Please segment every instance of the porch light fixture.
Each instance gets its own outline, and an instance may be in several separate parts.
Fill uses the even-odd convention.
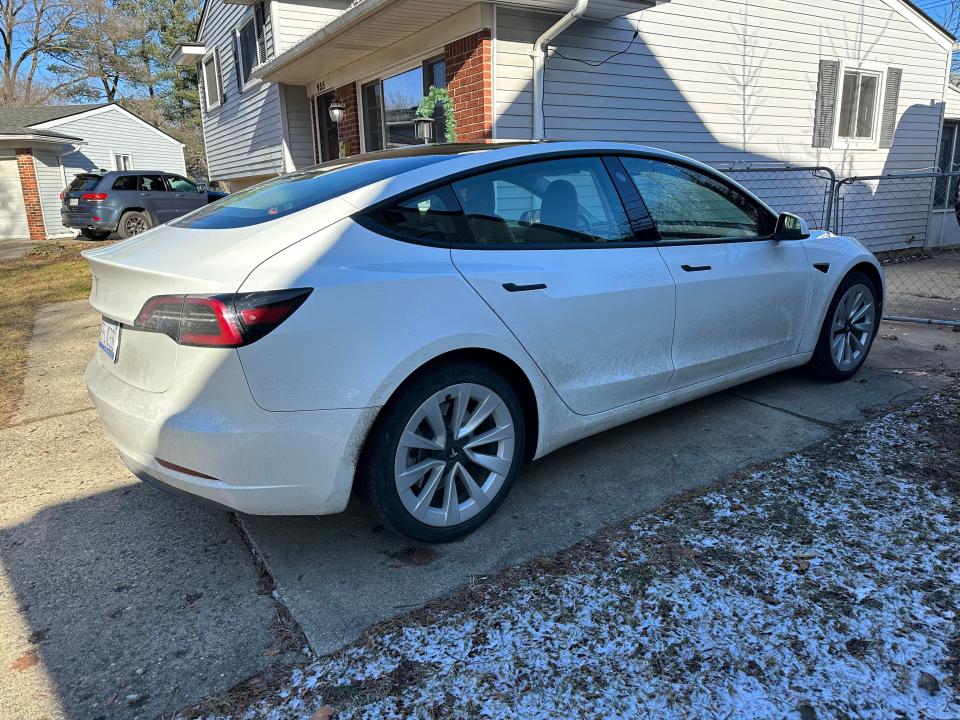
[[[328,112],[330,119],[333,123],[338,124],[343,120],[345,109],[345,105],[337,99],[330,104]]]
[[[432,118],[416,117],[413,121],[415,129],[415,135],[417,139],[422,140],[428,143],[432,140],[434,120]]]

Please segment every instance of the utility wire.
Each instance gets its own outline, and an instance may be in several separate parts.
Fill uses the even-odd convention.
[[[578,62],[591,67],[599,67],[619,56],[627,53],[631,48],[639,36],[640,30],[640,19],[638,18],[636,27],[630,40],[624,48],[619,51],[613,53],[606,58],[600,61],[590,61],[566,56],[554,49],[551,55],[573,62]]]

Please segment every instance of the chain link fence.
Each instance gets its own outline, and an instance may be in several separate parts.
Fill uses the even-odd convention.
[[[885,317],[930,322],[960,323],[960,228],[954,208],[960,183],[960,173],[948,173],[919,171],[868,177],[853,177],[839,180],[835,194],[835,231],[858,239],[872,251],[884,266],[887,287]]]
[[[831,168],[823,166],[794,166],[783,164],[731,163],[716,168],[752,191],[772,207],[800,215],[815,229],[823,229],[858,238],[875,255],[884,267],[887,286],[885,317],[960,325],[960,228],[954,208],[960,192],[960,172],[943,172],[927,170],[872,176],[839,178]]]

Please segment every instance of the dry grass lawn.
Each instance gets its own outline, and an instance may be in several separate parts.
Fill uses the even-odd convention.
[[[22,393],[28,345],[36,312],[42,305],[85,298],[90,293],[90,273],[86,262],[81,259],[79,254],[82,249],[90,247],[89,243],[66,242],[62,244],[47,246],[19,260],[0,262],[0,378],[0,429],[8,424]]]

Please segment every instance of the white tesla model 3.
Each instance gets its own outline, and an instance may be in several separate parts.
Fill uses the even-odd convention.
[[[118,245],[84,253],[93,270],[91,303],[103,316],[99,347],[86,372],[87,386],[110,438],[131,470],[143,480],[252,514],[328,514],[344,510],[353,487],[360,489],[378,516],[399,532],[422,541],[446,541],[465,535],[486,520],[503,501],[522,464],[583,437],[757,377],[808,363],[829,381],[852,377],[866,359],[881,315],[883,276],[875,258],[854,239],[809,230],[797,216],[776,214],[754,195],[705,165],[678,155],[630,144],[561,143],[424,146],[358,156],[269,180]]]

